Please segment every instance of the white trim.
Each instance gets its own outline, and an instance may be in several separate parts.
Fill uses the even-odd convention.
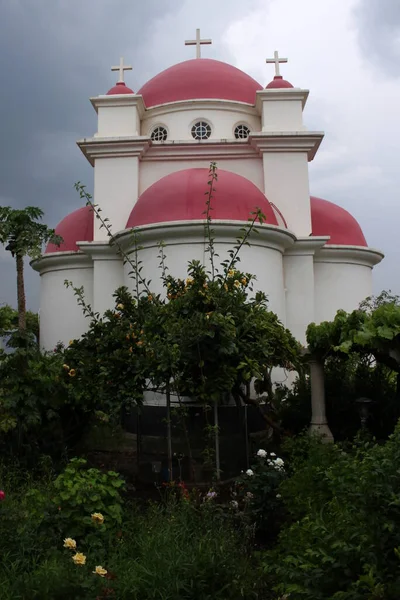
[[[162,240],[169,245],[187,245],[189,240],[191,244],[205,244],[205,220],[193,220],[189,221],[175,221],[144,225],[118,232],[115,237],[124,249],[129,253],[130,241],[134,231],[139,238],[138,244],[142,248],[156,247]],[[256,224],[257,233],[250,234],[249,242],[252,247],[272,248],[282,253],[295,242],[296,238],[293,232],[279,226],[266,224]],[[213,220],[212,226],[216,233],[216,242],[220,243],[225,239],[231,242],[232,238],[236,238],[239,230],[249,224],[250,221]]]
[[[31,267],[42,275],[45,273],[62,270],[69,270],[78,268],[82,269],[89,268],[93,268],[93,261],[87,255],[80,251],[61,251],[42,255],[43,256],[30,262]]]
[[[367,266],[371,268],[382,261],[384,254],[377,249],[361,246],[357,246],[331,245],[327,244],[315,254],[314,262],[319,263],[326,263],[355,264],[363,266]]]

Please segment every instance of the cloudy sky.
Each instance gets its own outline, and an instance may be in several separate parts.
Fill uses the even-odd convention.
[[[158,72],[177,62],[194,57],[194,49],[183,45],[185,39],[194,37],[196,27],[201,27],[202,37],[211,37],[214,45],[203,48],[203,56],[226,61],[246,71],[264,85],[273,77],[273,67],[264,63],[276,48],[290,62],[282,68],[283,75],[296,86],[311,89],[305,113],[306,124],[310,129],[324,130],[326,135],[320,150],[310,167],[311,192],[345,206],[359,221],[370,245],[384,251],[386,259],[375,271],[375,292],[389,288],[400,294],[400,226],[399,179],[400,167],[400,0],[194,0],[9,0],[0,0],[0,205],[39,206],[45,211],[45,221],[53,227],[66,214],[80,205],[72,184],[79,179],[92,188],[92,170],[75,144],[76,139],[92,135],[96,129],[95,114],[87,98],[106,92],[116,79],[110,68],[123,55],[135,69],[126,76],[127,84],[136,89]],[[8,302],[15,305],[14,265],[4,251],[0,249],[0,303]],[[28,306],[36,311],[39,303],[39,276],[27,269]]]

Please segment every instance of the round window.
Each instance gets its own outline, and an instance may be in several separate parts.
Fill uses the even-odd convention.
[[[154,141],[158,142],[165,141],[167,138],[167,130],[165,127],[161,126],[156,126],[151,133],[151,140]]]
[[[248,126],[243,124],[240,124],[235,127],[234,134],[236,139],[247,139],[250,133],[250,130]]]
[[[194,139],[199,140],[207,139],[210,137],[211,133],[211,128],[209,124],[207,122],[203,121],[199,121],[192,126],[191,130],[191,134]]]

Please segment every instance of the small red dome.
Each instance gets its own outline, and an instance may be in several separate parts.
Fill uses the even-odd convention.
[[[312,235],[317,236],[325,236],[329,235],[330,239],[326,244],[339,245],[367,246],[366,240],[360,226],[354,217],[347,211],[341,207],[331,202],[317,197],[311,196],[311,207]]]
[[[272,81],[266,86],[266,89],[276,89],[289,88],[293,88],[292,84],[286,80],[284,80],[282,76],[278,75],[276,75]]]
[[[195,220],[205,220],[207,183],[209,179],[208,168],[193,168],[172,173],[164,177],[145,190],[136,203],[127,222],[127,228],[163,222]],[[211,203],[212,209],[211,214],[212,220],[228,220],[247,221],[256,207],[260,208],[266,217],[266,223],[278,225],[276,217],[270,204],[264,195],[252,182],[241,176],[228,171],[218,170],[218,179],[215,183],[215,189]]]
[[[118,82],[117,84],[108,91],[106,95],[113,95],[130,94],[134,94],[134,91],[128,87],[126,85],[124,82]]]
[[[57,252],[74,251],[78,251],[79,249],[76,243],[82,241],[93,241],[94,219],[94,214],[89,205],[76,210],[68,215],[59,223],[55,229],[55,233],[59,235],[63,238],[63,243],[58,247],[50,242],[46,247],[45,254]]]
[[[193,59],[175,65],[163,71],[142,86],[138,93],[142,95],[147,108],[154,106],[173,102],[198,99],[218,99],[235,101],[254,105],[256,100],[256,92],[263,87],[248,75],[242,71],[228,64],[212,59]]]

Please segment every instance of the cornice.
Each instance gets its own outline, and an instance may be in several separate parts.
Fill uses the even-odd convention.
[[[121,260],[118,252],[118,248],[111,245],[109,240],[102,241],[96,241],[89,242],[81,242],[77,244],[80,250],[94,260],[109,261]]]
[[[251,132],[248,139],[251,145],[261,154],[265,152],[307,152],[308,160],[312,161],[321,143],[324,136],[323,132],[297,131],[293,132]]]
[[[86,255],[78,251],[62,251],[46,254],[45,254],[40,258],[30,262],[31,267],[42,275],[48,272],[52,272],[60,270],[66,270],[80,268],[93,268],[93,261]]]
[[[157,247],[161,241],[169,245],[205,244],[205,220],[194,220],[189,222],[185,221],[177,221],[160,223],[141,226],[131,230],[124,230],[116,234],[115,238],[127,252],[132,251],[134,246],[132,240],[135,231],[140,248],[147,248]],[[270,248],[284,253],[285,249],[292,245],[296,238],[292,232],[278,226],[265,224],[256,226],[257,233],[250,234],[249,243],[252,247]],[[249,221],[213,220],[212,226],[218,243],[225,240],[230,242],[237,237],[238,231],[242,228],[249,225]]]
[[[147,151],[142,157],[142,161],[169,160],[192,160],[201,159],[214,160],[218,158],[253,158],[258,156],[257,150],[252,147],[247,140],[222,139],[218,141],[212,140],[205,140],[201,141],[193,140],[171,141],[152,143]]]
[[[313,255],[321,249],[327,242],[330,239],[329,236],[308,236],[310,237],[297,238],[293,245],[285,252],[285,256],[307,256]]]
[[[99,107],[123,107],[136,106],[140,117],[142,118],[146,110],[142,96],[136,94],[132,95],[128,94],[122,94],[118,95],[103,95],[95,97],[91,97],[90,101],[97,114]]]
[[[357,265],[372,267],[381,262],[385,255],[377,249],[360,246],[326,245],[315,254],[314,262],[319,263],[338,263],[359,264]]]
[[[303,110],[305,106],[309,95],[309,90],[298,88],[267,88],[262,90],[258,90],[256,93],[256,107],[261,113],[263,102],[280,101],[301,101]]]
[[[109,158],[133,156],[140,157],[146,152],[151,142],[149,136],[137,136],[133,137],[116,137],[98,138],[100,137],[87,138],[77,141],[77,145],[88,160],[93,167],[96,158]]]

